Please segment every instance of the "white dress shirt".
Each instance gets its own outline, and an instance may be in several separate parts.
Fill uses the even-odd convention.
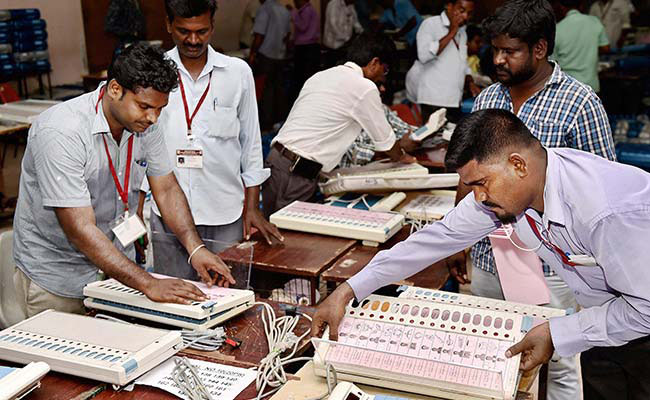
[[[593,3],[588,14],[598,17],[604,25],[609,41],[611,47],[616,48],[623,29],[628,28],[631,26],[630,14],[635,10],[628,0],[610,0],[605,4],[601,1],[597,1]]]
[[[203,169],[174,168],[174,173],[187,198],[196,225],[225,225],[237,220],[242,216],[244,197],[244,187],[260,186],[270,175],[270,170],[263,168],[260,131],[253,76],[249,66],[242,60],[220,54],[209,46],[207,63],[195,82],[181,61],[176,47],[166,54],[178,65],[188,103],[190,116],[207,86],[209,77],[212,71],[210,91],[192,121],[192,131],[194,146],[203,149]],[[176,166],[176,150],[190,148],[184,109],[180,87],[169,94],[169,102],[160,116],[159,123],[164,133],[169,155]],[[153,211],[160,216],[160,211],[154,203]]]
[[[328,172],[335,168],[347,150],[363,129],[367,132],[374,142],[376,151],[386,151],[391,149],[395,142],[395,135],[385,116],[378,89],[374,82],[364,77],[361,67],[351,62],[316,73],[307,80],[291,110],[285,123],[274,140],[280,143],[298,155],[323,164],[323,172]]]
[[[323,38],[323,44],[330,49],[338,49],[351,39],[354,33],[361,33],[363,29],[358,20],[354,5],[346,5],[344,0],[331,0],[326,7],[326,11],[325,24]]]
[[[442,52],[438,55],[440,40],[449,33],[450,22],[445,12],[437,16],[430,17],[423,21],[417,33],[416,39],[417,49],[417,58],[406,76],[407,97],[414,103],[445,107],[458,107],[462,98],[465,76],[470,73],[467,63],[467,36],[465,27],[460,28],[452,41],[448,43]]]

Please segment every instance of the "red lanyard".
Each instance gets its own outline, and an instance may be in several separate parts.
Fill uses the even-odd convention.
[[[127,161],[124,182],[124,188],[120,183],[109,151],[105,135],[102,135],[110,168],[116,188],[125,207],[125,211],[128,211],[128,191],[130,174],[133,149],[133,140],[135,135],[133,135],[129,138],[127,156]],[[105,92],[105,86],[100,90],[100,94],[95,108],[97,114],[99,104]]]
[[[542,243],[546,244],[552,248],[561,258],[564,263],[569,266],[574,266],[578,265],[569,260],[568,256],[557,246],[549,241],[545,240],[540,233],[533,218],[526,214],[526,218],[531,228],[537,237]]]
[[[191,130],[192,122],[194,118],[208,94],[210,88],[212,72],[210,72],[208,84],[206,88],[198,102],[193,112],[190,117],[189,109],[184,89],[184,87],[180,72],[180,70],[178,73],[180,89],[182,97],[184,108],[187,127],[188,137],[192,135]]]

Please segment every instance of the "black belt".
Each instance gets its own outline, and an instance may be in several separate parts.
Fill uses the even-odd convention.
[[[317,178],[322,168],[322,164],[305,158],[293,152],[278,142],[275,142],[273,146],[281,155],[291,161],[292,165],[289,167],[289,171],[306,178],[312,180]]]

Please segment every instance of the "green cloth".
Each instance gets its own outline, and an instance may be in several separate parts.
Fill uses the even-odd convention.
[[[591,86],[595,92],[599,92],[600,88],[598,77],[598,48],[609,44],[604,27],[597,17],[583,14],[576,10],[571,10],[557,25],[554,54],[550,57],[557,61],[564,72],[581,82]]]

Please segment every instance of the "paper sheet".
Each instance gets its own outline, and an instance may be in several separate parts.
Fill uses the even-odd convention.
[[[215,399],[224,400],[232,400],[244,390],[249,384],[255,380],[256,375],[256,371],[203,361],[190,359],[190,363],[196,368],[203,382]],[[183,394],[182,390],[177,386],[172,377],[172,372],[175,366],[173,357],[168,360],[138,379],[135,384],[151,386],[164,390],[177,396],[180,398],[188,400]]]

